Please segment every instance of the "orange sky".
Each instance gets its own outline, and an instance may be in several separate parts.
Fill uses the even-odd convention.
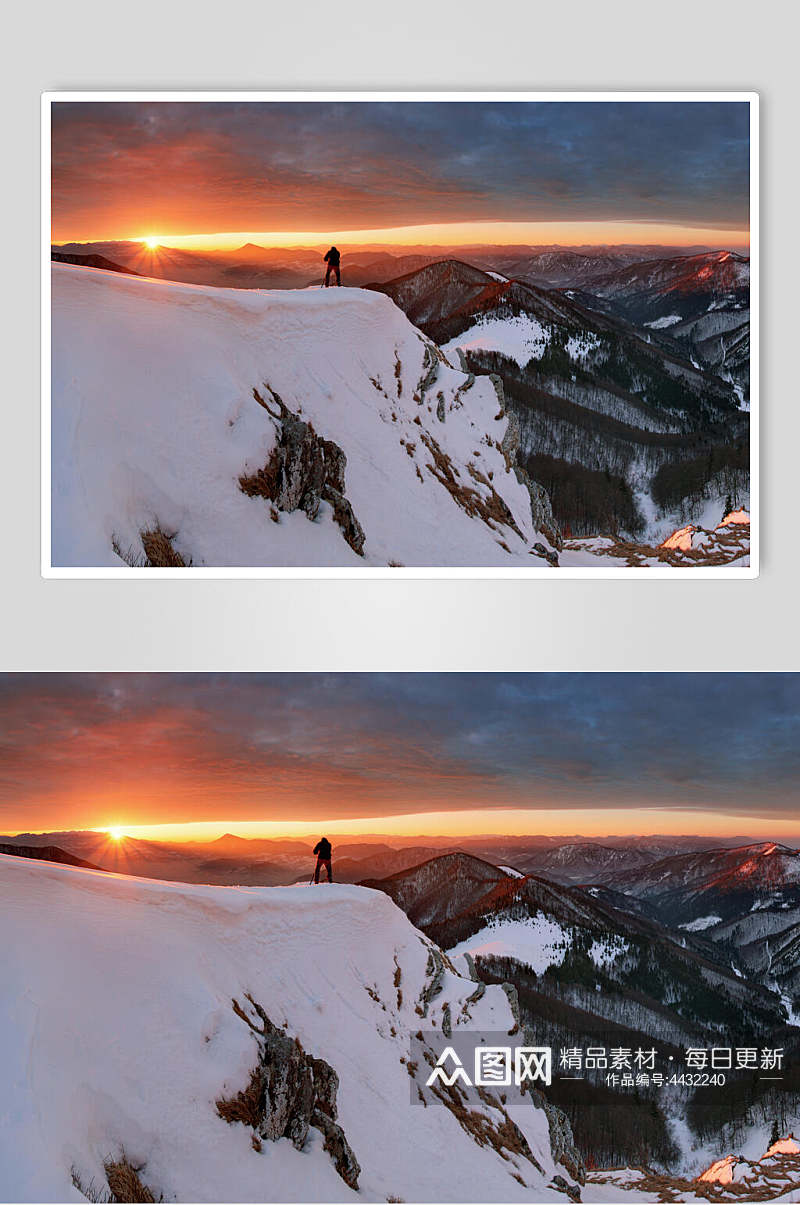
[[[797,821],[681,809],[577,809],[534,811],[515,809],[487,809],[472,811],[414,813],[386,818],[378,816],[361,820],[327,819],[266,822],[223,820],[191,824],[127,825],[111,817],[101,830],[120,828],[125,835],[159,841],[212,841],[226,833],[248,838],[278,838],[303,837],[324,831],[331,836],[383,835],[387,837],[436,836],[469,837],[489,834],[523,836],[560,836],[572,834],[593,838],[617,835],[694,835],[723,838],[734,834],[792,842],[800,840],[800,825]]]
[[[123,232],[116,237],[137,241],[151,239],[170,247],[202,250],[235,249],[248,242],[263,246],[293,247],[327,244],[380,244],[394,246],[437,245],[453,246],[522,244],[575,246],[598,244],[660,244],[668,246],[706,246],[747,250],[750,233],[746,230],[660,223],[580,221],[576,222],[472,222],[442,223],[377,229],[308,231],[234,231],[207,233],[175,233],[149,229]],[[82,241],[75,233],[56,237],[57,242]]]
[[[187,836],[228,831],[278,835],[327,827],[333,832],[418,833],[686,833],[785,837],[800,830],[800,674],[378,674],[0,674],[0,832],[118,827]]]
[[[175,100],[55,102],[51,111],[52,238],[56,243],[158,237],[174,246],[223,247],[250,241],[277,245],[334,240],[409,243],[529,242],[536,243],[617,242],[743,246],[749,225],[750,112],[746,101],[515,101],[500,98],[453,102],[255,101],[186,103]]]

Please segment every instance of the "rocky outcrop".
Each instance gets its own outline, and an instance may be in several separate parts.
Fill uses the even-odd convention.
[[[358,1178],[360,1174],[360,1166],[350,1146],[345,1137],[342,1129],[331,1117],[317,1109],[312,1116],[310,1123],[324,1135],[324,1148],[328,1153],[333,1161],[340,1176],[355,1192],[358,1188]]]
[[[586,1169],[581,1155],[576,1145],[569,1120],[564,1112],[549,1101],[539,1089],[529,1085],[528,1091],[534,1105],[544,1110],[548,1122],[551,1150],[554,1163],[560,1163],[571,1177],[580,1184],[586,1183]],[[534,1035],[522,1026],[517,990],[515,986],[509,983],[503,983],[502,987],[507,996],[515,1023],[514,1030],[521,1030],[526,1045],[535,1046]],[[580,1200],[579,1194],[571,1199]]]
[[[426,393],[434,384],[438,375],[440,363],[447,364],[447,360],[437,347],[424,340],[422,373],[413,396],[421,405]]]
[[[586,1183],[586,1169],[581,1155],[576,1145],[569,1120],[562,1110],[548,1101],[542,1092],[531,1086],[529,1093],[534,1104],[544,1110],[548,1123],[551,1149],[554,1162],[561,1164],[570,1176],[580,1184]]]
[[[554,548],[561,552],[563,546],[563,536],[558,523],[553,513],[550,497],[544,487],[531,479],[525,469],[517,463],[513,468],[517,480],[527,488],[530,499],[532,517],[534,525],[547,539]],[[557,556],[554,563],[558,563]]]
[[[528,1084],[527,1089],[533,1104],[544,1111],[548,1122],[551,1151],[554,1162],[560,1164],[574,1180],[581,1184],[586,1183],[586,1169],[581,1155],[575,1143],[570,1123],[565,1113],[549,1101],[539,1089]],[[514,1019],[514,1025],[509,1034],[522,1032],[525,1045],[536,1046],[533,1034],[522,1025],[517,989],[512,983],[502,983],[502,988],[508,999],[511,1012]],[[571,1199],[580,1200],[579,1194]],[[572,1185],[568,1195],[572,1195]],[[474,971],[474,962],[471,967]]]
[[[360,1166],[337,1119],[338,1074],[326,1061],[307,1054],[298,1040],[273,1024],[261,1006],[249,994],[246,999],[254,1016],[249,1016],[236,1000],[232,1001],[234,1013],[247,1024],[258,1040],[258,1060],[246,1089],[234,1096],[217,1100],[217,1112],[226,1122],[242,1122],[253,1129],[253,1147],[260,1151],[262,1141],[288,1138],[298,1150],[303,1149],[311,1127],[317,1128],[324,1137],[324,1149],[329,1153],[340,1176],[352,1189],[357,1190]]]
[[[242,474],[239,478],[240,489],[249,496],[260,496],[270,501],[276,512],[293,512],[300,509],[312,520],[316,518],[323,500],[330,504],[344,539],[358,555],[363,555],[365,534],[345,494],[346,454],[337,444],[318,435],[312,425],[288,408],[277,393],[267,386],[274,408],[254,388],[253,397],[267,412],[278,427],[278,440],[265,466],[251,474]]]
[[[568,1183],[561,1175],[555,1175],[550,1182],[550,1186],[563,1193],[569,1197],[574,1202],[581,1202],[581,1197],[580,1190],[577,1185]]]
[[[445,969],[445,962],[443,953],[436,946],[428,946],[428,960],[426,966],[426,980],[423,986],[417,1010],[421,1016],[426,1017],[432,1000],[442,991]]]
[[[493,385],[503,414],[508,419],[506,430],[500,445],[506,461],[507,468],[513,471],[518,481],[525,486],[529,493],[532,519],[535,528],[542,533],[553,547],[559,551],[563,548],[563,537],[558,523],[553,514],[551,500],[546,490],[536,482],[532,481],[527,472],[517,461],[520,438],[520,428],[519,421],[515,413],[505,409],[505,397],[501,378],[496,374],[488,374]],[[542,553],[552,564],[558,564],[558,559]]]

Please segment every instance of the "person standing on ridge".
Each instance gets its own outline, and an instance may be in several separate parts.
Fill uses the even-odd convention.
[[[340,265],[340,251],[333,245],[324,256],[324,260],[327,264],[327,268],[324,283],[326,288],[329,286],[331,273],[335,274],[337,286],[341,286]]]
[[[317,855],[317,861],[314,876],[314,883],[319,884],[321,869],[324,866],[327,872],[328,882],[332,882],[332,873],[331,864],[332,846],[326,837],[322,837],[314,848],[313,853]]]

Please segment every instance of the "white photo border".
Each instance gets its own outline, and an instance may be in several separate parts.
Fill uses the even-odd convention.
[[[41,577],[48,579],[325,579],[565,579],[718,580],[752,580],[760,575],[759,405],[759,94],[755,91],[476,91],[203,91],[45,91],[41,97]],[[426,102],[447,103],[470,102],[617,102],[748,103],[750,115],[750,399],[751,565],[745,566],[566,568],[439,567],[210,567],[160,568],[52,566],[51,533],[51,106],[60,103],[175,103],[312,102],[407,103]]]

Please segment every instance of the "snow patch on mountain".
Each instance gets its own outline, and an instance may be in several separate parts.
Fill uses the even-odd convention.
[[[522,313],[514,316],[480,318],[466,330],[443,345],[442,349],[446,355],[452,356],[458,348],[465,352],[481,350],[497,352],[515,360],[522,369],[533,359],[541,358],[550,341],[551,331],[530,314]]]
[[[469,938],[459,943],[448,952],[452,958],[468,953],[472,958],[484,956],[512,958],[531,967],[536,974],[541,974],[551,965],[561,965],[571,944],[570,933],[557,922],[540,914],[524,921],[520,921],[502,918],[488,925]]]
[[[490,922],[471,937],[460,942],[448,952],[455,960],[468,953],[471,958],[482,957],[511,958],[530,967],[538,975],[543,974],[549,966],[560,966],[575,942],[575,933],[542,912],[522,920],[501,916]],[[591,941],[588,950],[588,956],[598,968],[608,968],[618,958],[629,951],[629,943],[618,934]]]
[[[721,923],[722,917],[715,915],[710,915],[697,918],[695,920],[680,925],[677,927],[690,932],[696,932],[704,930],[716,924]]]
[[[593,941],[588,952],[590,958],[597,967],[605,969],[609,967],[620,957],[627,953],[630,948],[630,943],[618,935],[607,938]]]
[[[673,325],[682,321],[681,315],[672,314],[664,316],[652,321],[644,323],[645,326],[652,329],[663,329]]]
[[[573,334],[567,340],[565,346],[567,352],[571,359],[578,361],[584,360],[594,352],[598,351],[602,344],[598,335],[590,331],[579,334]]]

